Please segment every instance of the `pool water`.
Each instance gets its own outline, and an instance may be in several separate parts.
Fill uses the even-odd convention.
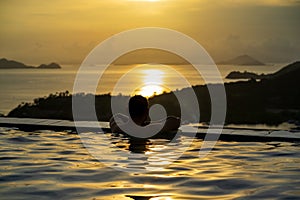
[[[125,169],[133,165],[134,160],[126,162],[122,166],[125,170],[117,170],[111,167],[113,160],[125,158],[113,158],[100,161],[92,156],[84,146],[78,134],[70,132],[38,131],[32,132],[26,132],[15,129],[0,128],[1,142],[0,158],[1,162],[0,194],[0,199],[89,199],[93,200],[100,199],[154,200],[201,199],[300,199],[300,143],[272,142],[227,142],[219,141],[211,152],[204,158],[199,158],[199,150],[204,140],[185,136],[181,136],[178,141],[178,146],[174,145],[170,154],[177,154],[181,144],[188,141],[192,142],[191,146],[176,160],[164,169],[150,171],[146,173],[135,171],[129,172]],[[128,139],[107,134],[111,139],[109,144],[101,144],[97,150],[105,152],[108,147],[114,151],[122,151],[131,154],[151,155],[155,148],[163,146],[169,142],[167,140],[155,139],[144,142],[133,143]],[[164,158],[151,156],[152,162],[162,163]],[[144,169],[147,165],[146,160],[137,165]]]

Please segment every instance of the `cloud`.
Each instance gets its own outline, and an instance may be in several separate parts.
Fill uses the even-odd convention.
[[[299,55],[300,49],[300,40],[296,41],[297,40],[291,40],[287,38],[274,36],[264,39],[257,41],[253,41],[247,40],[242,36],[230,34],[225,39],[218,41],[218,46],[214,46],[213,51],[217,52],[215,56],[220,58],[216,61],[225,60],[244,54],[248,54],[264,62],[277,63],[282,63],[295,61],[300,59]],[[221,46],[224,48],[217,48]]]
[[[91,50],[93,46],[112,35],[122,31],[138,27],[153,26],[175,29],[188,35],[198,41],[208,49],[210,53],[216,55],[216,59],[220,60],[246,53],[257,55],[268,60],[274,59],[281,60],[294,59],[300,47],[299,33],[300,0],[221,0],[212,2],[211,0],[160,0],[156,2],[129,2],[125,0],[114,0],[108,1],[90,0],[88,5],[85,0],[56,0],[39,3],[35,0],[24,1],[21,5],[17,0],[4,0],[0,2],[1,9],[0,16],[2,27],[0,35],[0,54],[4,56],[17,57],[21,60],[50,60],[54,57],[64,61],[78,62]],[[95,41],[91,45],[88,41]]]
[[[300,5],[300,1],[298,0],[262,0],[260,1],[256,1],[257,4],[265,5],[276,6],[289,6],[298,5],[298,6]],[[250,1],[251,3],[251,0]]]
[[[255,49],[263,58],[264,59],[268,61],[272,60],[274,62],[288,62],[298,60],[300,59],[299,54],[300,50],[299,45],[300,47],[300,40],[291,42],[289,39],[281,37],[274,37],[263,41],[255,47]]]
[[[300,6],[300,0],[224,0],[211,3],[213,2],[210,0],[204,0],[202,1],[194,0],[192,1],[200,4],[223,5],[230,6],[243,5],[247,6],[251,5],[258,6],[256,5],[271,6],[296,6],[294,5]]]

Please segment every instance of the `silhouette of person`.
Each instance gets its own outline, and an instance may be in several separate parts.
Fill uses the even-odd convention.
[[[145,126],[149,126],[150,128],[154,128],[158,126],[162,127],[162,129],[160,129],[160,133],[163,132],[174,131],[178,129],[180,125],[180,118],[169,116],[164,120],[164,119],[157,121],[147,121],[149,114],[149,107],[148,100],[144,97],[140,95],[136,95],[136,96],[131,97],[129,101],[129,108],[128,106],[130,116],[132,120],[136,125],[144,127]],[[115,115],[110,119],[110,127],[112,132],[123,133],[122,128],[124,126],[130,126],[129,120],[130,120],[129,116],[124,115],[124,114],[119,113]],[[163,126],[163,124],[165,120],[165,124]]]

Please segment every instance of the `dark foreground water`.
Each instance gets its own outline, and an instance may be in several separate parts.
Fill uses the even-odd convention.
[[[163,170],[146,173],[120,171],[107,167],[115,158],[104,160],[102,163],[90,155],[88,151],[84,148],[78,135],[73,133],[47,131],[25,132],[18,130],[0,128],[1,145],[0,158],[1,162],[0,195],[0,199],[113,199],[158,200],[191,199],[300,199],[300,144],[278,142],[260,143],[223,142],[219,141],[213,150],[209,155],[202,159],[199,158],[199,149],[202,143],[201,139],[195,139],[190,147],[180,158]],[[122,151],[133,154],[141,154],[148,155],[156,148],[162,148],[165,141],[161,140],[153,140],[139,146],[138,144],[133,145],[126,139],[112,136],[112,142],[109,146],[117,151]],[[163,163],[165,158],[153,157],[151,162]],[[181,137],[179,141],[183,143],[193,138]],[[124,162],[124,169],[131,164],[130,162]],[[103,145],[103,151],[108,147]],[[174,155],[177,149],[174,145]]]

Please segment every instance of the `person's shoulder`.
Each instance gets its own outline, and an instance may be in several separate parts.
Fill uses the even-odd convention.
[[[123,114],[119,113],[118,113],[114,115],[113,115],[110,120],[110,127],[112,132],[120,132],[121,130],[119,126],[126,125],[124,124],[128,123],[129,117]]]

